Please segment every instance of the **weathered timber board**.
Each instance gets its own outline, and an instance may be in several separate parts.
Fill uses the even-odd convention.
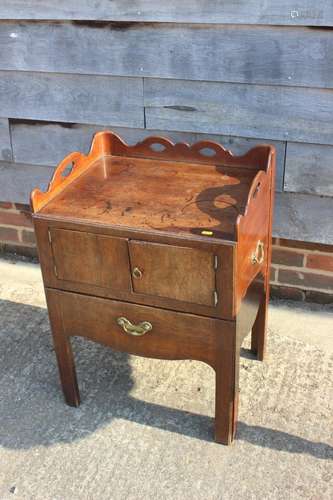
[[[305,194],[287,193],[277,193],[275,198],[273,236],[298,241],[314,242],[331,245],[333,244],[333,198],[329,197],[322,197]]]
[[[100,0],[96,3],[89,0],[57,0],[56,2],[35,0],[1,0],[0,19],[78,19],[105,20],[185,22],[204,23],[222,23],[292,25],[333,26],[333,5],[331,0],[320,0],[315,3],[311,0],[303,0],[297,3],[291,0],[267,0],[263,1],[253,0],[211,0],[207,1],[199,0],[170,0],[166,2],[162,0],[108,0]]]
[[[286,140],[329,144],[333,144],[333,90],[306,88],[237,84],[177,80],[145,79],[144,90],[144,98],[147,127],[165,130],[177,130],[249,137],[258,137],[268,140]]]
[[[0,201],[9,202],[14,202],[27,204],[30,200],[30,193],[36,186],[45,191],[55,168],[48,166],[39,166],[23,164],[15,164],[7,162],[0,162]]]
[[[10,137],[8,118],[0,118],[0,160],[9,161],[13,160],[12,159],[12,153]]]
[[[333,146],[295,143],[287,143],[285,175],[285,180],[284,187],[286,191],[300,192],[328,196],[333,196]]]
[[[26,72],[0,71],[0,107],[2,115],[11,118],[20,118],[41,120],[104,124],[113,123],[119,126],[140,127],[144,126],[144,116],[142,103],[143,97],[143,83],[141,78],[132,78],[61,74]]]
[[[0,24],[0,69],[13,70],[128,76],[139,76],[196,80],[286,85],[333,88],[333,33],[328,30],[289,27],[241,26],[232,25],[216,26],[172,24],[116,23],[104,23],[34,22],[2,22]]]
[[[11,134],[15,162],[28,162],[33,164],[50,165],[56,165],[68,154],[73,151],[88,153],[93,134],[103,128],[107,128],[117,133],[130,144],[134,144],[146,137],[152,135],[161,135],[169,138],[175,142],[187,142],[191,144],[201,140],[216,140],[237,155],[243,154],[252,147],[264,142],[264,140],[218,135],[209,135],[193,133],[140,129],[121,128],[112,126],[104,127],[93,125],[69,124],[61,124],[42,122],[23,122],[14,119],[11,123]],[[276,147],[277,155],[276,189],[281,192],[283,183],[283,174],[285,155],[285,143],[281,141],[269,141]]]

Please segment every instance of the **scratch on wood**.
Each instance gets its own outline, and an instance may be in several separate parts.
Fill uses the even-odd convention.
[[[112,205],[111,201],[107,200],[109,201],[106,201],[104,210],[99,214],[101,215],[107,213],[109,213],[112,209]]]

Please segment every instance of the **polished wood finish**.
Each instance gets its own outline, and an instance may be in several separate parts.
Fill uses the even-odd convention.
[[[80,283],[85,283],[107,288],[125,290],[130,290],[129,261],[128,256],[127,243],[125,239],[110,237],[87,232],[66,230],[62,229],[49,229],[49,236],[53,254],[55,268],[54,269],[56,276],[59,280],[65,280]]]
[[[88,158],[77,153],[73,162],[73,153],[59,165],[47,192],[33,191],[32,200],[34,210],[45,216],[56,216],[71,220],[132,228],[138,228],[148,231],[160,231],[181,234],[200,234],[206,230],[213,231],[213,238],[236,240],[236,222],[238,215],[243,213],[252,181],[260,168],[265,169],[264,159],[269,150],[269,146],[257,146],[241,157],[234,156],[217,143],[202,141],[191,146],[181,143],[173,145],[168,139],[150,137],[135,146],[127,146],[115,134],[97,133]],[[69,163],[73,163],[73,168],[66,178],[62,176]]]
[[[212,252],[193,248],[136,241],[131,240],[129,244],[133,287],[134,292],[170,298],[177,300],[210,306],[214,306],[214,293],[216,289],[215,280],[215,259],[217,264],[217,257]],[[141,276],[135,274],[135,270],[141,271]]]
[[[78,179],[57,197],[49,202],[42,211],[43,216],[56,214],[65,218],[85,222],[94,222],[107,225],[140,228],[147,231],[159,231],[182,234],[199,234],[205,230],[213,230],[213,236],[235,241],[235,224],[237,217],[244,209],[249,189],[256,172],[251,170],[238,171],[238,176],[234,175],[232,168],[221,168],[209,165],[189,164],[182,162],[173,163],[163,160],[120,158],[106,157],[95,162],[86,174]]]
[[[274,198],[275,170],[275,150],[273,150],[271,155],[269,195],[268,194],[267,205],[268,218],[267,225],[267,241],[265,265],[263,270],[264,292],[261,297],[256,319],[252,329],[251,344],[252,351],[257,355],[258,360],[263,361],[265,355],[266,345],[267,318],[268,312],[270,281],[271,253],[272,255],[272,226],[273,220]]]
[[[58,364],[60,378],[65,399],[68,404],[72,406],[79,406],[80,402],[80,398],[77,380],[74,360],[71,346],[70,339],[64,335],[64,331],[62,317],[62,313],[59,302],[52,300],[52,296],[50,296],[46,292],[46,297],[49,317],[51,325],[51,329],[53,337],[53,342]]]
[[[70,336],[80,335],[132,354],[168,359],[194,359],[208,363],[216,372],[216,441],[227,444],[232,441],[236,431],[240,348],[243,338],[252,329],[252,350],[263,360],[266,333],[272,210],[274,187],[275,152],[272,146],[257,146],[242,156],[235,156],[217,143],[206,141],[190,146],[184,143],[174,144],[166,138],[150,137],[134,146],[129,146],[111,132],[96,133],[89,155],[73,153],[61,162],[46,192],[33,191],[31,199],[41,264],[60,375],[66,401],[73,406],[79,405],[79,395],[70,343]]]
[[[49,287],[108,298],[112,298],[120,300],[186,312],[191,312],[195,314],[212,317],[228,318],[232,319],[234,315],[234,294],[230,292],[234,278],[235,271],[234,267],[236,248],[235,242],[224,242],[203,238],[196,240],[189,238],[177,236],[170,241],[170,236],[159,233],[151,233],[148,238],[150,242],[159,243],[193,249],[197,248],[214,254],[218,261],[218,267],[215,271],[216,281],[216,287],[219,298],[218,304],[214,307],[157,296],[119,289],[115,290],[110,288],[93,284],[59,279],[55,272],[52,245],[49,240],[49,229],[60,228],[76,231],[81,228],[78,224],[50,219],[46,221],[36,214],[34,221],[35,230],[39,248],[44,250],[39,252],[39,257],[42,269],[44,284]],[[124,239],[128,242],[133,240],[147,242],[147,234],[129,229],[113,228],[100,225],[88,224],[84,226],[86,232],[94,234]],[[77,262],[83,261],[82,253],[77,252]]]
[[[81,335],[95,341],[108,345],[117,350],[143,356],[164,359],[194,359],[206,362],[214,368],[218,361],[216,350],[217,337],[221,334],[225,322],[220,320],[146,306],[89,296],[70,292],[66,292],[47,288],[47,298],[60,306],[63,320],[64,337]],[[123,329],[117,324],[117,318],[124,316],[134,324],[148,320],[152,325],[152,330],[140,337],[124,333]],[[205,335],[201,335],[204,330]]]

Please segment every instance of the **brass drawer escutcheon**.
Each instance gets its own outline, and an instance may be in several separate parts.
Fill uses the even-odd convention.
[[[123,317],[119,317],[118,319],[117,317],[117,324],[122,327],[123,330],[127,333],[133,336],[142,336],[144,335],[151,330],[152,330],[152,325],[149,321],[144,321],[136,325],[131,323],[127,318]]]

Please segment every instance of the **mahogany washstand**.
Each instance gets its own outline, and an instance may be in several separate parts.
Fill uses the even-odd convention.
[[[215,438],[219,443],[230,444],[236,431],[240,348],[243,338],[252,329],[251,348],[260,361],[264,358],[270,268],[272,213],[274,190],[275,149],[268,145],[257,146],[242,156],[235,156],[217,143],[205,141],[190,146],[182,143],[176,144],[162,137],[150,137],[133,146],[129,146],[113,133],[106,131],[95,135],[89,155],[73,152],[58,165],[46,193],[35,189],[31,196],[34,223],[54,343],[64,395],[68,405],[78,406],[80,401],[70,337],[80,335],[131,354],[164,359],[193,359],[208,363],[216,372],[216,391]]]

